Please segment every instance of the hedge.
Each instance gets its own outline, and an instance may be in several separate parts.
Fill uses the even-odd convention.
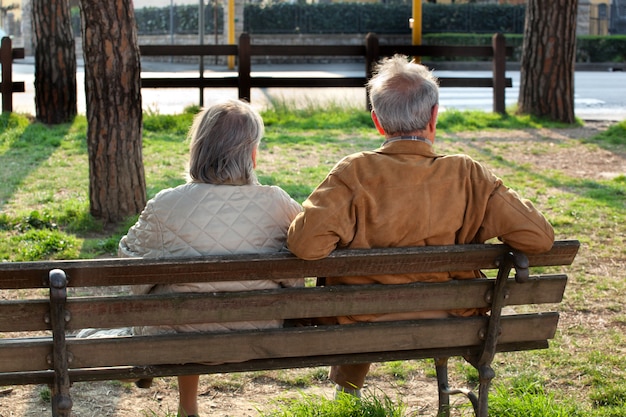
[[[309,34],[332,33],[346,34],[375,32],[381,34],[410,34],[409,19],[412,15],[412,8],[411,4],[381,3],[329,3],[299,4],[279,3],[270,5],[247,4],[244,9],[244,30],[250,34],[297,33]],[[519,5],[466,4],[448,5],[425,3],[422,7],[422,33],[523,33],[525,6]]]
[[[626,62],[626,35],[598,36],[579,36],[577,39],[577,51],[576,62]]]
[[[390,3],[326,3],[304,4],[274,3],[270,5],[246,4],[244,8],[244,30],[251,34],[300,34],[341,33],[346,34],[375,32],[381,34],[410,34],[409,19],[412,15],[412,7],[410,3]],[[423,3],[422,33],[523,33],[525,5],[465,4],[441,4]],[[173,9],[173,28],[171,27],[170,7],[148,7],[136,9],[135,13],[139,34],[150,35],[175,33],[180,34],[198,33],[198,5],[175,5]],[[213,7],[207,6],[205,10],[205,33],[215,33]],[[72,13],[72,22],[75,35],[80,33],[80,16],[78,8],[73,8]],[[218,6],[218,16],[217,33],[223,33],[223,6]]]

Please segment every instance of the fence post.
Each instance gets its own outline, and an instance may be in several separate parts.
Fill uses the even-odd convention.
[[[13,91],[12,76],[12,63],[13,59],[12,52],[12,41],[8,36],[1,39],[0,48],[0,65],[2,73],[2,80],[0,92],[2,95],[2,112],[12,112],[12,95]]]
[[[493,110],[495,113],[506,114],[505,103],[505,96],[506,82],[505,78],[506,64],[506,44],[504,35],[501,33],[497,33],[492,36],[493,59]]]
[[[365,70],[366,80],[368,81],[372,78],[374,67],[379,58],[379,42],[378,38],[376,34],[371,32],[366,35],[366,58],[365,56],[366,66]],[[366,86],[366,109],[371,112],[371,104],[369,98],[369,92]]]
[[[244,32],[240,36],[239,40],[238,55],[239,66],[238,67],[238,79],[239,99],[251,102],[251,46],[249,34]]]

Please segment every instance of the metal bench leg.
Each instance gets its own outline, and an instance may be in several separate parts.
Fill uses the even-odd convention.
[[[65,274],[62,270],[56,269],[49,272],[50,296],[50,321],[52,329],[53,341],[53,351],[52,355],[49,359],[53,366],[55,374],[54,383],[51,390],[52,398],[52,413],[53,417],[70,417],[73,403],[70,394],[70,382],[68,370],[69,356],[65,340],[65,324],[69,317],[69,313],[65,310],[65,306],[67,298],[67,278]]]
[[[475,407],[475,412],[477,417],[488,417],[488,398],[491,381],[495,377],[495,373],[491,366],[493,360],[496,352],[496,348],[500,332],[500,326],[502,311],[508,297],[507,282],[510,272],[514,267],[516,271],[515,278],[517,282],[525,282],[528,278],[529,273],[528,268],[529,263],[525,254],[511,251],[505,254],[502,258],[498,260],[499,266],[498,274],[494,285],[491,303],[491,311],[487,329],[484,330],[484,342],[482,348],[482,352],[470,361],[478,371],[480,384],[479,390],[478,403]]]
[[[479,376],[479,380],[480,384],[479,388],[478,405],[477,410],[475,406],[475,413],[477,417],[488,417],[488,401],[489,391],[492,379],[495,377],[495,373],[493,369],[489,366],[482,366],[478,368]]]
[[[449,417],[450,413],[449,399],[448,374],[448,370],[447,366],[449,357],[443,358],[434,358],[437,378],[439,400],[438,417]]]
[[[439,403],[439,407],[437,417],[450,417],[450,405],[449,401],[450,395],[461,394],[465,395],[469,399],[472,404],[475,414],[477,414],[479,405],[478,398],[471,390],[462,388],[450,388],[448,384],[448,368],[447,366],[449,358],[435,358],[435,363],[438,383]]]

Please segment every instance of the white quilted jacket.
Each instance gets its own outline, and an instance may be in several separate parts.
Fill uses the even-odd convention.
[[[284,248],[288,227],[293,219],[301,210],[301,206],[279,187],[256,185],[235,186],[198,183],[189,183],[161,191],[148,203],[136,223],[119,242],[119,256],[124,257],[146,257],[155,258],[276,252]],[[148,293],[191,292],[216,292],[265,289],[303,285],[303,279],[279,281],[262,280],[230,282],[178,284],[136,287],[133,292]],[[212,331],[236,329],[278,327],[283,323],[270,322],[210,323],[172,328],[148,328],[136,329],[136,333],[149,334],[179,331]]]

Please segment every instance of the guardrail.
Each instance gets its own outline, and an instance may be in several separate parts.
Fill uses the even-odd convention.
[[[439,77],[440,87],[485,87],[493,89],[493,112],[505,114],[505,89],[512,86],[512,79],[505,76],[506,57],[513,55],[513,48],[505,46],[505,37],[501,34],[494,34],[491,46],[389,45],[380,45],[376,34],[367,34],[364,45],[252,45],[249,34],[243,32],[240,36],[238,45],[141,45],[140,50],[142,56],[236,56],[238,60],[238,75],[216,78],[207,78],[201,73],[198,77],[184,78],[142,78],[142,88],[234,88],[238,88],[238,98],[250,101],[250,88],[290,87],[295,88],[346,87],[364,87],[368,79],[372,77],[373,64],[381,58],[398,53],[419,57],[492,57],[492,77]],[[331,56],[362,57],[364,61],[364,77],[275,77],[251,76],[252,56]]]
[[[24,48],[12,48],[12,40],[8,37],[3,37],[0,44],[0,67],[2,74],[2,80],[0,84],[0,93],[2,96],[2,112],[12,112],[13,104],[13,99],[12,94],[18,92],[25,92],[25,86],[24,82],[13,82],[12,77],[12,65],[14,59],[24,59]]]

